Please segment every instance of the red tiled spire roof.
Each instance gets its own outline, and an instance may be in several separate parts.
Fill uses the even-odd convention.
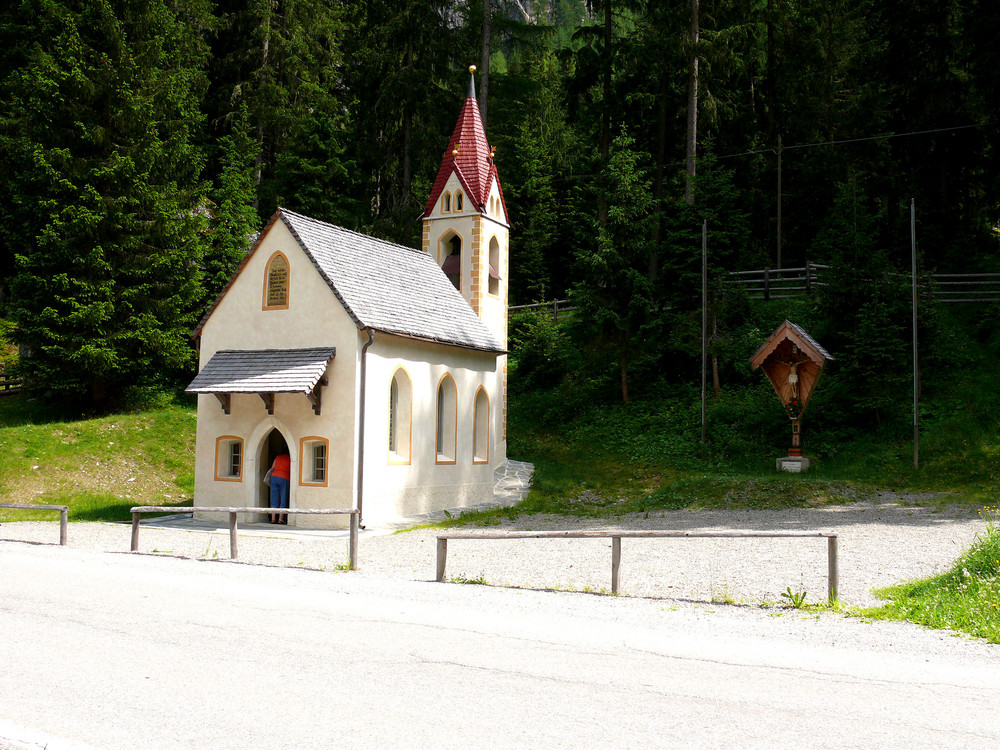
[[[490,185],[496,173],[475,95],[474,84],[470,81],[469,93],[465,100],[425,208],[424,216],[430,215],[451,174],[455,172],[476,209],[481,212],[485,212]],[[453,152],[458,148],[457,157]]]

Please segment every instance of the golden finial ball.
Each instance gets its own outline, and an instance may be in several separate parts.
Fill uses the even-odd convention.
[[[470,64],[469,69],[470,74],[474,74],[476,72],[477,68],[475,65],[471,65]]]

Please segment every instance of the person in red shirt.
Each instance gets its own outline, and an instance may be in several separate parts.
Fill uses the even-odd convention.
[[[289,508],[290,460],[290,454],[280,454],[275,458],[271,468],[270,487],[270,508]],[[271,514],[269,522],[287,524],[288,514]]]

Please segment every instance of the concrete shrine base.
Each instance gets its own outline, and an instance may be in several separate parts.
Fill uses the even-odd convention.
[[[802,472],[808,469],[811,463],[809,458],[802,456],[785,456],[776,459],[776,469],[784,471],[798,473]]]

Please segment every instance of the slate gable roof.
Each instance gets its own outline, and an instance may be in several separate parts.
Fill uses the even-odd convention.
[[[362,234],[280,208],[266,226],[241,267],[197,327],[195,334],[200,332],[214,309],[276,221],[284,223],[347,312],[359,327],[483,351],[501,353],[506,350],[449,280],[433,258],[427,253]]]
[[[475,349],[499,353],[505,350],[429,254],[348,230],[279,208],[286,225],[299,241],[349,313],[363,327]]]
[[[185,390],[189,393],[310,393],[321,379],[336,351],[334,347],[279,350],[221,350],[215,353]]]

